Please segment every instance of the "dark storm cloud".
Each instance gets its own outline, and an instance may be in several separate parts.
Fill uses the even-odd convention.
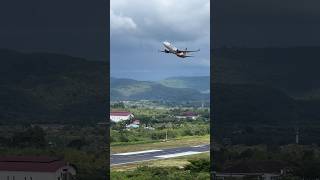
[[[253,47],[260,46],[283,46],[320,45],[320,38],[318,34],[320,27],[320,2],[315,0],[308,0],[304,1],[298,0],[240,0],[225,0],[223,1],[216,1],[213,5],[214,38],[215,46],[231,45],[238,46],[249,46]]]
[[[106,59],[106,45],[107,15],[107,1],[103,0],[88,1],[86,0],[66,0],[44,1],[39,0],[19,1],[14,0],[12,1],[2,2],[0,8],[0,21],[1,25],[0,32],[0,48],[9,48],[26,51],[44,51],[62,53],[94,59]]]

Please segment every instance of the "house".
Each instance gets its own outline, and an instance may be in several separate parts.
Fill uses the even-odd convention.
[[[0,158],[0,179],[7,180],[66,180],[71,180],[75,178],[76,172],[76,168],[65,161],[61,158],[42,156],[4,156]]]
[[[185,112],[184,112],[180,115],[176,116],[176,118],[181,119],[193,119],[194,120],[198,118],[199,116],[197,113],[189,111]]]
[[[128,129],[133,128],[139,128],[139,125],[133,124],[128,124],[130,125],[126,125],[127,130]]]
[[[140,120],[136,119],[135,119],[131,122],[133,123],[131,124],[140,125]]]
[[[140,120],[136,119],[135,119],[133,120],[132,120],[131,124],[126,125],[127,130],[128,129],[133,128],[139,128],[140,126]]]
[[[118,122],[125,120],[129,120],[133,118],[134,118],[134,116],[131,112],[121,111],[112,111],[110,114],[110,120],[117,123]]]
[[[216,172],[214,173],[215,179],[220,180],[230,179],[231,178],[236,180],[237,179],[245,179],[249,178],[253,179],[270,180],[279,180],[283,177],[290,173],[290,169],[287,164],[281,161],[271,160],[256,161],[250,160],[252,161],[241,161],[230,164],[224,165],[227,167],[220,172]]]

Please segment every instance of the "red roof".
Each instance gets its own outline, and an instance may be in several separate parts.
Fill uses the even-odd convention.
[[[1,157],[0,158],[0,170],[3,171],[20,171],[41,172],[54,172],[58,170],[60,168],[67,165],[67,163],[63,160],[60,158],[58,158],[43,156],[3,156]]]
[[[133,113],[122,111],[114,111],[110,113],[110,115],[115,116],[127,116]]]
[[[188,111],[189,112],[185,112],[181,115],[186,116],[196,116],[198,115],[194,112]]]

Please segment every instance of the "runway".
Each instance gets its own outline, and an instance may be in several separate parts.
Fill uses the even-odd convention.
[[[198,154],[211,151],[210,150],[210,144],[204,144],[202,145],[186,147],[182,147],[166,149],[156,149],[141,151],[129,152],[123,153],[111,154],[110,160],[111,162],[111,166],[128,164],[152,160],[161,159],[171,158],[191,155]]]

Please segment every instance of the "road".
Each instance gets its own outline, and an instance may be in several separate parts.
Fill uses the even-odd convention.
[[[110,160],[111,162],[111,166],[128,164],[152,160],[161,159],[171,158],[190,155],[202,153],[211,151],[210,150],[210,144],[206,144],[202,145],[186,147],[182,147],[166,149],[157,149],[142,151],[130,152],[114,154],[111,154]]]

